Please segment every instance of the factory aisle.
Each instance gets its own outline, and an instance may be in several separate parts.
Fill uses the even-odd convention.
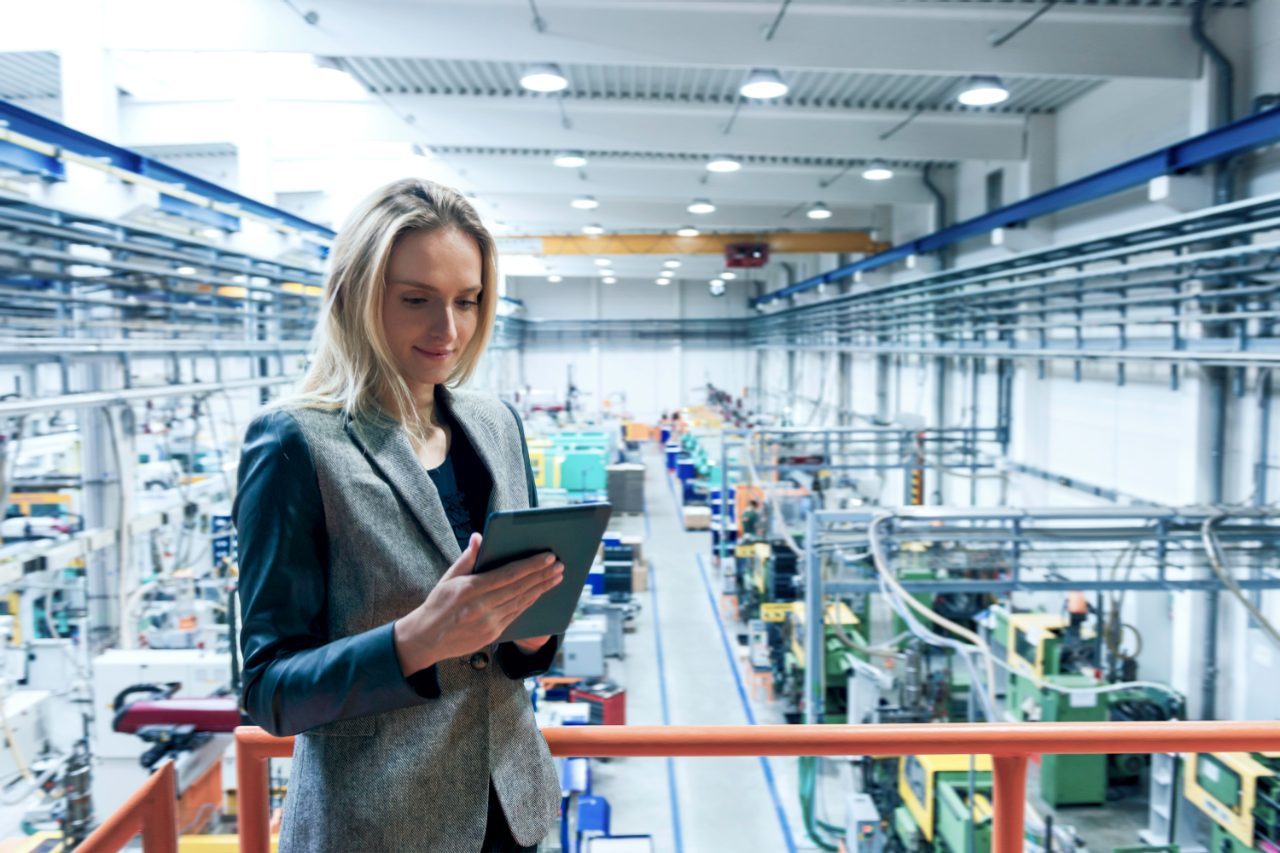
[[[685,532],[660,452],[646,447],[646,535],[643,554],[650,564],[650,589],[639,596],[643,606],[636,632],[627,637],[627,660],[617,669],[628,690],[628,724],[733,725],[748,723],[746,684],[735,674],[740,653],[735,626],[718,622],[719,595],[710,559],[710,536],[706,531]],[[679,759],[622,759],[596,764],[595,786],[613,804],[613,834],[644,833],[653,834],[657,851],[783,851],[814,849],[803,831],[799,809],[795,758],[683,758]],[[750,715],[758,723],[783,722],[776,712],[751,701]]]

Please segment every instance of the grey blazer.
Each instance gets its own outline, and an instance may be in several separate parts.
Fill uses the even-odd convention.
[[[267,412],[251,423],[242,452],[234,516],[239,535],[245,710],[253,721],[277,735],[297,734],[280,841],[281,851],[433,851],[475,853],[483,841],[490,778],[516,841],[529,846],[544,838],[559,812],[560,791],[556,769],[520,679],[534,669],[511,643],[441,662],[411,683],[402,676],[392,640],[393,622],[420,604],[461,551],[431,480],[416,457],[401,425],[381,415],[353,419],[339,412],[294,408]],[[437,400],[464,431],[493,480],[489,510],[526,508],[532,496],[520,419],[500,401],[480,394],[437,388]]]

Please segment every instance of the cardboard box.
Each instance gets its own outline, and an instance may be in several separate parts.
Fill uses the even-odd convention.
[[[683,514],[684,526],[686,530],[710,530],[711,511],[710,507],[692,506],[683,508]]]

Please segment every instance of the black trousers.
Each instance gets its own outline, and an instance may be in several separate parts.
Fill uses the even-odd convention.
[[[537,849],[536,845],[528,847],[519,845],[513,838],[506,818],[491,780],[489,784],[486,831],[482,846],[482,853],[534,853]]]

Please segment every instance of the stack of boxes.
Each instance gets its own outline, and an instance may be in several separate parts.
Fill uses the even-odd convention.
[[[626,463],[607,466],[607,487],[608,499],[615,513],[642,513],[645,509],[644,486],[645,468],[643,464]]]

